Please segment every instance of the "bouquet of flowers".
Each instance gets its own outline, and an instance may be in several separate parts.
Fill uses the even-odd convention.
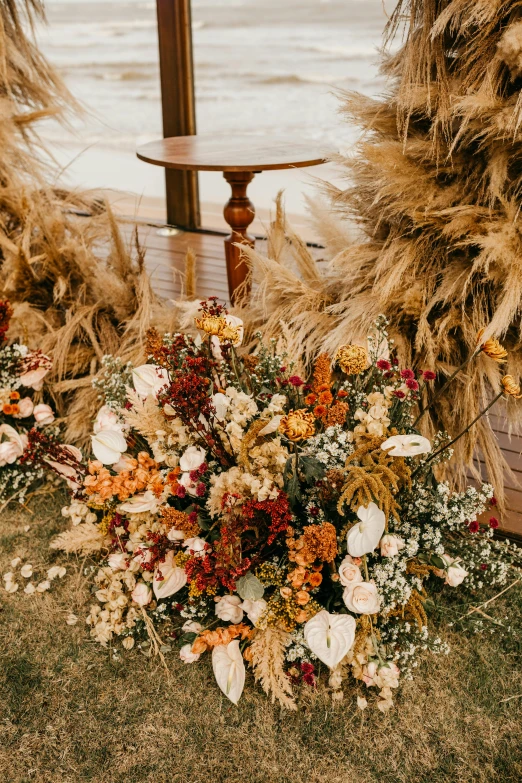
[[[342,682],[349,676],[379,690],[378,707],[388,709],[401,676],[410,677],[421,650],[446,651],[444,643],[429,634],[425,603],[431,591],[467,584],[472,589],[506,582],[513,547],[492,539],[498,520],[482,516],[495,501],[489,484],[457,493],[435,478],[433,467],[451,456],[452,440],[442,432],[431,442],[413,426],[435,374],[399,368],[387,336],[385,319],[379,318],[366,346],[344,345],[335,356],[319,355],[310,378],[304,378],[284,346],[256,335],[255,349],[245,351],[242,323],[212,299],[202,302],[195,318],[198,335],[147,333],[148,364],[133,368],[109,356],[97,385],[104,402],[96,418],[92,440],[93,458],[84,469],[77,463],[77,496],[63,512],[74,524],[52,543],[56,549],[94,554],[100,563],[93,571],[93,603],[87,619],[91,636],[105,646],[119,641],[127,651],[136,645],[162,653],[175,644],[187,665],[210,653],[217,685],[234,704],[240,699],[248,667],[266,692],[286,708],[296,709],[295,686],[301,682],[312,686],[325,670],[334,698],[342,698]],[[521,396],[515,380],[506,375],[499,395]],[[491,340],[478,348],[499,361],[499,344]]]
[[[45,466],[41,464],[33,464],[25,459],[25,451],[28,445],[30,429],[50,431],[55,434],[56,427],[51,426],[56,418],[53,409],[40,399],[45,377],[53,365],[51,360],[39,350],[31,352],[27,346],[16,343],[8,344],[6,336],[12,314],[12,310],[8,301],[0,301],[0,503],[16,498],[23,503],[28,489],[45,475]]]

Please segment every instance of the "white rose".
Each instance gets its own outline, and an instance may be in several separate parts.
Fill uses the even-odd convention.
[[[398,555],[399,551],[404,548],[405,544],[403,540],[399,537],[388,533],[387,535],[383,536],[380,542],[380,546],[381,556],[386,557],[393,557]]]
[[[376,585],[371,582],[360,582],[346,587],[343,593],[343,599],[346,606],[349,610],[355,613],[368,615],[377,613],[380,608],[380,599]]]
[[[204,539],[197,537],[192,537],[184,541],[183,546],[192,553],[197,554],[203,554],[205,550],[206,543]]]
[[[267,602],[263,598],[255,600],[247,599],[243,600],[241,607],[246,614],[251,623],[255,625],[266,610],[267,606]]]
[[[206,456],[205,451],[194,446],[188,447],[180,458],[179,465],[181,471],[189,473],[192,471],[196,470],[205,462]]]
[[[32,401],[28,396],[19,400],[18,404],[19,412],[13,417],[19,419],[29,417],[33,412],[34,406]]]
[[[19,433],[11,426],[3,423],[0,427],[0,437],[4,436],[8,439],[0,443],[0,467],[5,465],[14,463],[23,453],[28,442],[27,434],[23,433]]]
[[[349,555],[344,558],[339,567],[339,576],[341,584],[346,587],[363,581],[362,575],[359,567],[352,562],[352,559]]]
[[[368,412],[371,417],[378,420],[382,419],[387,417],[388,410],[384,405],[376,404],[371,406]]]
[[[108,560],[108,564],[112,570],[116,571],[121,570],[126,570],[129,566],[129,561],[128,557],[125,553],[121,552],[116,552],[109,555]]]
[[[99,431],[108,430],[122,433],[122,421],[118,415],[105,404],[98,412],[93,426],[93,430],[96,435]]]
[[[140,513],[147,512],[156,513],[161,503],[151,490],[148,490],[143,493],[135,495],[128,501],[118,506],[118,511],[125,513]]]
[[[140,606],[145,606],[151,602],[152,598],[152,589],[144,582],[138,582],[131,594],[133,601]]]
[[[380,421],[371,420],[371,421],[367,423],[366,428],[369,434],[377,437],[381,437],[384,433],[384,424]]]
[[[225,394],[221,393],[217,393],[211,396],[211,400],[212,404],[216,411],[215,415],[218,420],[224,420],[228,408],[230,404],[230,400]]]
[[[192,653],[192,644],[189,643],[184,645],[180,649],[180,658],[183,663],[188,664],[195,662],[200,658],[200,654]]]
[[[184,540],[185,536],[184,532],[173,528],[168,531],[167,537],[169,541],[180,541]]]
[[[49,424],[53,422],[55,418],[54,412],[50,406],[46,404],[42,403],[35,406],[33,410],[33,415],[37,424],[44,426]]]
[[[182,629],[183,631],[189,633],[194,633],[198,634],[202,629],[203,626],[197,621],[188,620],[183,624]]]
[[[453,587],[460,585],[468,574],[468,572],[463,568],[462,564],[455,560],[448,567],[446,573],[446,578],[445,583]]]
[[[234,624],[240,623],[243,618],[243,611],[241,607],[241,598],[236,595],[225,595],[218,600],[216,604],[215,611],[218,618],[224,621],[230,622]]]

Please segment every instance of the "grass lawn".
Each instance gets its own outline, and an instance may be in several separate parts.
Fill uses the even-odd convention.
[[[90,592],[79,561],[48,550],[50,538],[68,525],[59,513],[63,497],[46,495],[33,498],[28,509],[4,509],[0,526],[0,573],[11,570],[9,562],[19,555],[39,569],[40,580],[49,564],[67,564],[67,576],[54,582],[50,592],[31,596],[0,590],[0,783],[236,783],[431,783],[512,782],[522,780],[522,684],[521,635],[500,633],[507,625],[519,629],[522,616],[522,582],[485,609],[502,627],[484,618],[486,632],[477,636],[468,629],[459,633],[447,628],[442,634],[453,650],[449,657],[426,656],[414,681],[403,683],[393,710],[383,716],[369,696],[370,707],[362,713],[355,708],[356,694],[364,689],[347,686],[344,701],[333,705],[325,690],[303,692],[299,713],[287,713],[272,705],[247,674],[247,686],[237,709],[223,697],[215,684],[208,657],[196,665],[184,666],[173,652],[167,655],[171,676],[167,676],[159,661],[134,650],[114,660],[112,654],[91,641],[83,621]],[[460,595],[432,608],[434,622],[466,613],[469,600]],[[81,618],[77,625],[68,626],[65,618],[72,611]]]

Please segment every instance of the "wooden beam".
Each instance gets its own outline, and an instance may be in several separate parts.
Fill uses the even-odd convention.
[[[157,0],[157,13],[163,124],[163,134],[165,138],[176,136],[196,135],[195,95],[192,44],[191,7],[190,0]],[[199,228],[200,222],[199,197],[197,172],[165,171],[166,182],[167,223],[189,229]]]

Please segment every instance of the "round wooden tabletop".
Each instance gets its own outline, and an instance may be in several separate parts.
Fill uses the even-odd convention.
[[[328,152],[317,143],[274,138],[265,139],[253,136],[234,136],[222,137],[197,135],[167,138],[140,146],[137,150],[138,158],[152,164],[171,169],[197,171],[239,172],[244,171],[254,172],[312,166],[326,162]]]

